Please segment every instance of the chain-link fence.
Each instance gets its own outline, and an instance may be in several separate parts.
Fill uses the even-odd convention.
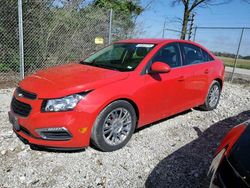
[[[223,60],[227,68],[226,69],[227,73],[227,77],[229,81],[233,81],[235,74],[241,78],[246,77],[250,78],[250,28],[238,27],[194,27],[193,40],[205,46],[209,49],[218,57]]]
[[[0,87],[13,86],[23,77],[36,71],[36,70],[84,58],[88,55],[113,41],[134,36],[141,32],[137,31],[135,21],[136,17],[133,13],[129,13],[121,9],[113,10],[109,7],[105,7],[100,1],[93,1],[71,0],[2,0],[0,8]]]
[[[0,84],[15,85],[20,79],[20,75],[23,68],[25,75],[29,74],[39,69],[60,64],[65,63],[71,60],[76,60],[82,58],[96,50],[108,44],[110,21],[110,11],[96,6],[85,4],[74,4],[74,0],[71,3],[61,4],[57,1],[37,1],[23,0],[21,1],[22,15],[20,15],[20,8],[18,12],[18,0],[4,0],[1,4],[0,9],[1,13],[0,32],[1,32],[0,39]],[[22,59],[22,46],[18,46],[20,41],[23,41],[24,67],[19,67]],[[20,33],[20,19],[18,25],[18,18],[22,16],[21,20],[23,21],[23,39]],[[104,40],[103,44],[95,44],[95,37],[99,37]]]
[[[194,27],[190,35],[192,40],[197,42],[201,44],[207,48],[211,51],[218,57],[223,60],[227,68],[226,67],[227,75],[227,79],[232,82],[235,74],[240,78],[244,78],[243,79],[247,78],[249,81],[250,75],[250,28],[242,27]],[[165,38],[180,38],[181,31],[179,30],[164,27],[163,29],[162,36]]]
[[[0,84],[8,84],[8,82],[10,82],[19,78],[19,73],[18,75],[19,67],[19,57],[18,36],[18,20],[17,1],[3,1],[2,3],[1,1],[0,12],[0,65]],[[8,15],[9,16],[4,16],[4,15]]]
[[[102,47],[113,41],[126,38],[134,38],[143,36],[143,26],[136,22],[136,16],[125,13],[124,14],[119,10],[113,10],[101,7],[88,1],[69,0],[65,1],[51,0],[1,0],[0,13],[0,87],[13,86],[18,82],[23,75],[27,75],[43,68],[56,65],[83,58]],[[225,61],[227,66],[250,69],[250,28],[222,28],[194,27],[191,38],[205,46]],[[166,28],[164,24],[162,38],[180,38],[180,32],[174,28]],[[95,40],[98,36],[104,42],[96,45]],[[155,28],[156,32],[160,30]]]

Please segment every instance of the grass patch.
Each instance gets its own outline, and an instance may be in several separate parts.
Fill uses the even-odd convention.
[[[250,69],[250,60],[240,59],[237,60],[237,66],[235,67],[239,68]],[[234,58],[226,57],[218,56],[219,59],[223,60],[226,66],[233,67],[234,65]]]

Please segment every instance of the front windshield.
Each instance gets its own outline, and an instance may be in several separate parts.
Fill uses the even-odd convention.
[[[109,46],[99,51],[86,59],[82,62],[80,63],[84,64],[110,69],[121,71],[131,71],[135,69],[148,53],[152,50],[155,45],[153,44],[148,44],[128,43],[118,43]]]

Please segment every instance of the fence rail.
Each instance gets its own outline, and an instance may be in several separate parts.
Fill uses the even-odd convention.
[[[36,1],[14,0],[6,1],[0,7],[1,14],[0,25],[0,84],[6,84],[13,86],[26,75],[35,72],[36,70],[64,63],[82,58],[91,53],[108,44],[112,41],[112,11],[99,7],[90,5],[86,5],[80,9],[73,4],[61,5],[47,4],[51,1]],[[103,44],[95,44],[96,36],[104,40]]]
[[[78,1],[62,1],[66,4],[60,4],[59,1],[47,0],[41,1],[19,0],[2,0],[0,8],[0,87],[13,86],[26,75],[30,74],[40,69],[61,64],[73,60],[80,59],[110,43],[115,40],[137,37],[138,35],[143,38],[143,31],[142,27],[137,27],[133,20],[128,21],[127,17],[119,12],[90,4],[74,4]],[[233,56],[229,59],[225,59],[229,65],[234,67],[232,74],[230,76],[230,80],[233,81],[235,69],[246,65],[250,70],[250,60],[241,60],[243,52],[250,53],[250,27],[243,28],[239,27],[194,27],[192,33],[187,33],[196,41],[207,47],[212,51],[217,52],[225,52],[230,51]],[[181,31],[174,28],[167,28],[165,20],[162,35],[162,37],[169,37],[169,33],[175,33],[170,38],[180,38]],[[95,44],[95,37],[102,38],[104,42],[101,44]],[[155,27],[156,33],[160,31]]]
[[[232,71],[228,77],[229,81],[233,82],[235,73],[235,71],[238,67],[250,69],[250,27],[201,27],[197,26],[192,29],[195,32],[191,33],[187,33],[188,35],[192,35],[192,40],[202,44],[207,47],[217,55],[223,56],[224,52],[230,51],[230,59],[226,57],[221,57],[225,62],[226,66],[230,66],[233,67]],[[165,37],[167,32],[171,32],[175,33],[177,38],[178,38],[182,31],[176,29],[168,28],[167,29],[164,25],[163,30],[163,37]],[[247,54],[244,55],[249,57],[243,60],[239,57],[243,49]],[[225,44],[220,42],[224,40],[225,36],[227,40]],[[245,45],[241,44],[245,42]],[[230,49],[227,47],[231,46]]]

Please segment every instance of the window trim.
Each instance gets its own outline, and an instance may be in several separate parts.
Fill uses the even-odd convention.
[[[149,44],[154,46],[152,48],[146,55],[138,64],[134,69],[123,71],[121,72],[132,72],[136,70],[143,60],[157,45],[157,43],[152,43],[144,42],[146,43],[142,42],[141,43],[137,42],[121,42],[123,41],[119,42],[120,41],[116,42],[115,42],[105,46],[101,48],[80,60],[79,63],[82,64],[84,64],[80,62],[83,62],[89,58],[97,53],[98,53],[106,48],[119,44]],[[88,65],[91,66],[91,64]]]
[[[140,75],[144,75],[149,73],[149,70],[153,62],[152,61],[154,57],[155,57],[158,52],[169,45],[171,45],[176,44],[179,51],[180,65],[181,66],[170,68],[172,69],[181,68],[183,65],[183,59],[181,50],[179,42],[170,42],[172,43],[168,43],[164,45],[155,52],[155,53],[147,63],[144,67]]]
[[[207,54],[209,58],[210,59],[212,60],[206,61],[203,62],[211,62],[216,60],[205,50],[206,49],[200,48],[201,51],[203,55],[204,56],[203,52],[204,54],[204,52],[207,53]]]
[[[184,64],[181,66],[185,67],[188,66],[197,65],[205,63],[210,63],[215,61],[215,59],[205,50],[198,46],[197,45],[185,42],[178,42],[181,44],[179,45],[180,47],[183,60],[184,63],[185,60],[184,49],[183,45],[187,44],[190,45],[194,46],[198,48],[199,48],[200,52],[201,53],[203,58],[204,58],[202,50],[203,50],[214,60],[207,61],[203,61],[198,63],[185,65]]]

